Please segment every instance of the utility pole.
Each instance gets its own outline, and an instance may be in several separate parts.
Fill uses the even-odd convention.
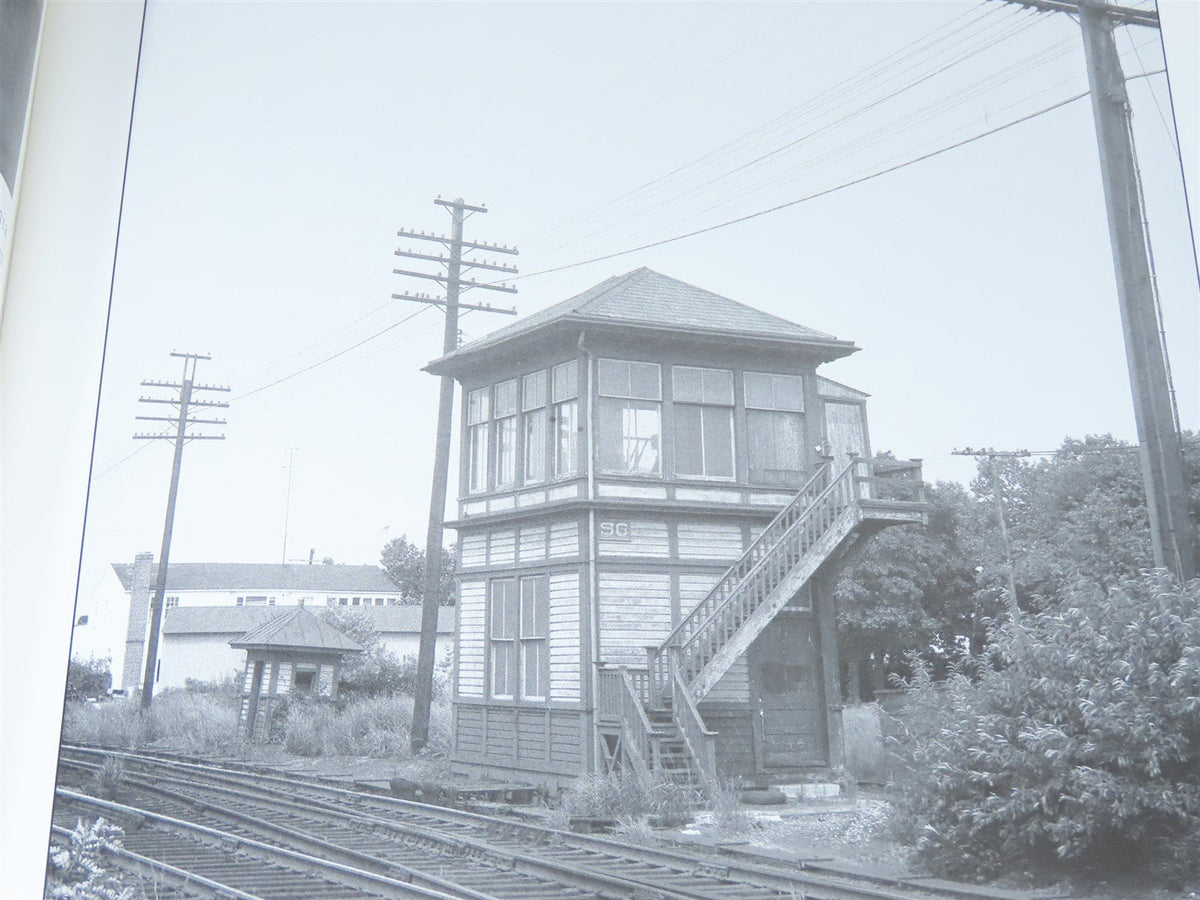
[[[1197,575],[1196,530],[1188,512],[1178,420],[1171,393],[1165,345],[1149,251],[1149,240],[1133,141],[1130,103],[1112,30],[1121,24],[1159,28],[1158,12],[1111,4],[1101,0],[1004,0],[1043,12],[1064,12],[1077,17],[1081,25],[1107,210],[1111,246],[1117,279],[1117,287],[1149,513],[1153,554],[1156,566],[1170,568],[1182,582]]]
[[[439,197],[433,203],[448,209],[452,219],[451,236],[429,234],[402,229],[396,233],[402,237],[439,243],[448,250],[448,255],[396,249],[397,256],[437,263],[445,267],[445,274],[393,269],[394,274],[434,281],[445,289],[444,299],[422,294],[392,294],[393,298],[439,306],[445,313],[443,355],[458,348],[460,310],[474,310],[516,315],[516,310],[494,308],[487,304],[468,304],[460,302],[460,292],[477,288],[516,294],[517,289],[509,285],[462,278],[464,271],[475,269],[515,274],[515,267],[463,256],[464,252],[481,251],[517,255],[517,248],[463,240],[463,223],[471,214],[488,212],[486,206],[467,205],[461,198],[446,202]],[[412,752],[419,752],[427,743],[440,600],[443,530],[451,441],[454,385],[452,377],[442,375],[440,385],[434,468],[427,535],[420,639],[411,736]]]
[[[287,561],[286,553],[287,553],[288,530],[290,515],[290,498],[292,486],[292,477],[294,466],[294,455],[296,447],[288,448],[289,460],[287,467],[288,473],[287,490],[285,504],[285,515],[283,533],[283,545],[281,562],[286,565]],[[310,555],[310,565],[311,563],[311,553]]]
[[[997,458],[1021,458],[1030,456],[1029,450],[1007,451],[997,451],[993,449],[977,450],[969,447],[962,450],[952,450],[952,455],[979,457],[987,459],[986,468],[999,522],[1006,565],[1008,588],[1008,603],[1011,620],[1015,623],[1020,620],[1020,612],[1015,584],[1014,566],[1007,526],[1002,484],[996,464]]]
[[[163,605],[178,485],[184,444],[192,440],[224,440],[224,435],[212,435],[189,432],[189,427],[197,425],[225,425],[225,419],[195,418],[189,415],[193,407],[227,408],[229,402],[193,399],[193,392],[229,392],[229,386],[196,384],[195,377],[198,361],[211,359],[210,355],[172,352],[170,356],[183,359],[182,379],[178,383],[147,380],[141,382],[141,386],[178,391],[178,397],[168,398],[142,396],[138,402],[168,404],[177,408],[177,414],[172,416],[138,415],[137,420],[173,423],[175,431],[155,434],[139,433],[133,436],[139,440],[166,440],[174,442],[174,455],[155,588],[151,604],[150,627],[140,708],[147,711],[151,705],[156,674],[158,646],[163,612]]]

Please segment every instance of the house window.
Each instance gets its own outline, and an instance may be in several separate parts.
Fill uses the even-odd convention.
[[[749,478],[754,483],[795,483],[803,479],[805,457],[803,433],[803,376],[745,372],[744,378],[749,454]]]
[[[599,402],[599,445],[601,470],[609,474],[661,475],[661,375],[659,365],[654,363],[600,359],[598,384]]]
[[[535,483],[545,480],[547,468],[547,379],[545,370],[524,376],[522,383],[522,409],[524,413],[524,462],[523,475],[525,483]]]
[[[523,698],[541,700],[547,698],[548,676],[548,579],[545,575],[520,578],[520,673],[521,693]]]
[[[518,623],[518,610],[515,581],[511,579],[497,579],[490,582],[489,636],[491,656],[491,694],[494,698],[511,699],[515,696],[517,677],[516,643]]]
[[[243,606],[268,605],[268,596],[258,596],[248,595],[246,596],[237,598],[236,602],[238,606]],[[273,605],[275,599],[270,597],[270,604]]]
[[[169,596],[165,598],[165,608],[169,609],[177,607],[179,604],[179,596]]]
[[[675,366],[672,370],[674,413],[675,470],[677,475],[709,478],[732,479],[734,475],[733,446],[733,373],[728,370]]]
[[[349,601],[347,597],[340,597],[339,600],[339,606],[347,606]]]
[[[556,366],[551,370],[552,382],[552,420],[554,431],[553,445],[554,451],[554,477],[568,477],[576,474],[578,454],[578,411],[577,366],[574,360]]]
[[[469,451],[469,477],[468,488],[469,492],[481,492],[487,490],[487,473],[490,409],[490,391],[487,387],[468,392],[467,417]]]
[[[517,379],[512,380],[495,385],[494,408],[494,418],[496,430],[495,448],[496,460],[495,484],[497,488],[514,485],[516,476]]]

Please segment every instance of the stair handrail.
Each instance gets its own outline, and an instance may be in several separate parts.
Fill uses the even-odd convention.
[[[779,513],[715,586],[660,644],[656,653],[650,654],[649,662],[654,680],[663,685],[668,679],[665,659],[672,648],[681,650],[722,614],[742,586],[749,583],[772,558],[775,552],[789,534],[808,520],[809,515],[848,475],[854,479],[855,462],[851,461],[834,479],[827,479],[829,463],[827,460],[787,507]],[[795,512],[802,502],[804,507],[783,529],[778,535],[772,536],[773,532]],[[749,568],[742,569],[749,562]]]
[[[653,753],[652,736],[654,730],[626,667],[618,666],[620,679],[624,689],[621,696],[621,710],[622,728],[627,739],[626,747],[634,766],[642,776],[649,777],[652,766]],[[635,731],[635,724],[640,727]]]
[[[662,650],[676,642],[691,620],[698,617],[698,611],[725,586],[733,586],[748,577],[762,557],[755,559],[755,554],[761,552],[771,541],[770,537],[783,521],[798,511],[802,514],[828,486],[829,461],[825,460],[817,468],[815,473],[763,530],[694,609],[685,616],[659,645]]]
[[[810,521],[810,513],[821,508],[823,503],[845,484],[853,484],[859,479],[855,471],[855,462],[851,462],[813,501],[802,515],[798,517],[780,537],[778,541],[758,560],[752,568],[738,583],[738,589],[752,583],[765,567],[769,565],[791,535]],[[709,626],[720,619],[724,612],[737,596],[738,591],[734,591],[724,598],[700,624],[679,644],[668,648],[682,655],[686,648],[701,636]],[[847,491],[848,507],[857,501],[856,492],[852,489]]]
[[[700,713],[690,690],[680,675],[677,663],[673,659],[671,666],[673,718],[678,726],[685,745],[695,765],[704,789],[709,792],[717,788],[716,751],[716,732],[707,727]]]

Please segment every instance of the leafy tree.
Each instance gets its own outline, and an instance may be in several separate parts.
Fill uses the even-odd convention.
[[[841,570],[835,591],[838,610],[839,652],[847,671],[844,681],[852,701],[884,685],[887,673],[906,672],[905,654],[915,650],[941,657],[953,656],[964,642],[978,646],[984,633],[983,616],[992,610],[977,608],[978,504],[960,485],[946,482],[927,487],[926,495],[931,507],[928,527],[897,527],[884,530],[855,551]],[[867,690],[859,692],[860,675]]]
[[[1006,573],[995,510],[987,465],[995,465],[1002,484],[1005,514],[1009,529],[1018,598],[1023,609],[1037,612],[1055,607],[1067,586],[1081,579],[1097,585],[1109,584],[1153,566],[1149,521],[1140,459],[1137,447],[1105,435],[1066,440],[1053,456],[1028,465],[1011,459],[981,462],[979,475],[971,487],[983,503],[981,529],[990,539],[980,542],[981,602],[1003,597]],[[1200,511],[1200,448],[1196,448],[1194,435],[1185,435],[1185,481],[1188,485],[1193,520]]]
[[[401,588],[406,603],[420,605],[424,596],[425,551],[409,541],[405,534],[388,542],[381,551],[381,564],[391,579]],[[457,558],[456,545],[452,545],[442,551],[441,585],[439,599],[439,605],[453,605],[455,597],[453,578]]]
[[[358,608],[337,606],[324,608],[319,615],[328,624],[357,641],[363,648],[363,653],[349,654],[345,657],[340,675],[340,692],[350,696],[370,696],[400,692],[412,693],[411,677],[406,678],[406,671],[403,662],[385,646],[378,631],[368,616]]]
[[[1088,871],[1096,875],[1140,873],[1178,884],[1200,872],[1200,579],[1181,587],[1162,571],[1123,578],[1107,588],[1086,580],[1073,583],[1063,591],[1053,611],[1032,614],[999,630],[988,657],[971,678],[961,669],[939,686],[921,664],[911,685],[907,775],[898,791],[896,820],[925,863],[944,873],[977,878],[1022,866],[1044,875]]]
[[[112,686],[111,661],[108,657],[101,658],[89,657],[86,661],[79,657],[72,657],[68,666],[66,696],[68,700],[77,700],[104,697]]]

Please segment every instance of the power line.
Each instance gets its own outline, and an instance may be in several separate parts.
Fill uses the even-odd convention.
[[[654,241],[624,250],[517,276],[510,280],[520,280],[571,269],[616,258],[660,246],[666,245],[742,223],[830,195],[903,169],[967,145],[1066,106],[1088,96],[1089,92],[1085,91],[986,131],[906,161],[784,203],[679,235]]]
[[[951,37],[990,18],[994,7],[988,7],[986,1],[897,49],[880,60],[839,82],[801,104],[733,140],[582,214],[574,219],[567,220],[525,239],[525,243],[541,240],[556,233],[583,227],[600,213],[611,209],[610,215],[617,215],[625,201],[631,198],[644,199],[652,193],[651,189],[707,161],[717,162],[741,151],[736,148],[749,142],[749,147],[761,144],[775,132],[799,123],[848,94],[850,99],[863,95],[862,86],[873,89],[923,64],[920,55]],[[896,73],[884,78],[885,72],[898,66],[906,66]],[[949,28],[967,17],[974,17],[973,21]],[[994,26],[994,22],[988,24],[976,37]],[[934,57],[946,51],[938,50]]]
[[[769,190],[776,191],[786,184],[798,180],[801,175],[820,170],[879,144],[898,133],[929,121],[995,87],[1008,82],[1063,55],[1079,44],[1077,40],[1067,39],[1045,48],[1020,60],[997,73],[989,75],[971,84],[955,90],[948,95],[907,113],[873,130],[827,150],[781,173],[775,173],[754,184],[727,194],[705,208],[674,219],[667,225],[677,225],[717,209],[731,202]],[[921,145],[940,142],[949,134]],[[958,133],[964,129],[960,128],[951,133]]]
[[[288,381],[326,364],[368,343],[389,332],[424,312],[426,309],[419,309],[414,312],[391,324],[348,347],[297,371],[231,399],[232,403],[246,398]]]

